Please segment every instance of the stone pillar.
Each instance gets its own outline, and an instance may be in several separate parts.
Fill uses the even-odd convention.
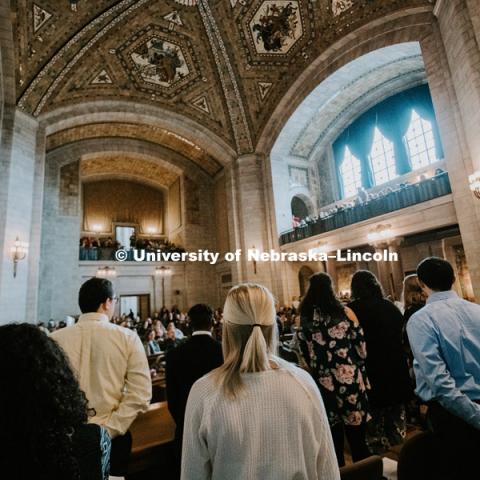
[[[391,269],[390,263],[381,261],[382,262],[377,262],[378,274],[378,279],[383,288],[385,295],[394,298],[395,294],[393,282],[393,277]],[[383,251],[388,250],[388,246],[385,242],[381,244],[375,245],[375,252],[383,255]]]
[[[398,261],[389,262],[390,271],[392,276],[393,282],[394,292],[394,300],[400,301],[403,288],[404,271],[401,258],[400,251],[400,245],[403,239],[399,238],[389,242],[388,249],[389,253],[398,253]]]
[[[247,261],[247,250],[255,248],[261,251],[268,251],[273,248],[271,236],[268,231],[271,220],[265,198],[264,157],[256,154],[247,154],[239,157],[231,173],[235,223],[235,247],[242,250],[241,260],[234,268],[237,280],[241,282],[249,281],[262,284],[273,290],[273,266],[271,262],[259,262]]]
[[[33,232],[32,225],[34,221],[32,214],[35,207],[34,200],[34,191],[37,195],[36,202],[41,190],[37,184],[40,179],[37,175],[38,171],[36,163],[36,145],[38,124],[36,120],[20,111],[16,110],[8,121],[13,120],[11,124],[12,130],[1,138],[10,137],[10,141],[2,150],[2,191],[0,205],[0,231],[2,248],[0,262],[0,310],[2,314],[1,322],[13,322],[36,321],[28,307],[29,275],[33,275],[38,259],[38,246],[39,238]],[[13,262],[11,250],[17,237],[22,242],[29,243],[29,251],[25,259],[19,261],[17,268],[17,276],[13,277]]]
[[[477,132],[480,119],[480,54],[468,8],[465,0],[437,1],[435,12],[438,18],[438,25],[433,25],[432,32],[422,40],[421,45],[434,106],[444,148],[446,166],[449,174],[455,208],[476,298],[480,300],[480,201],[475,198],[468,186],[468,176],[480,168],[480,137]]]

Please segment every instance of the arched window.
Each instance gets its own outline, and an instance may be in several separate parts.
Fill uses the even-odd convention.
[[[359,159],[354,156],[351,152],[348,146],[345,150],[344,157],[340,167],[340,171],[343,185],[343,191],[344,197],[349,197],[356,194],[358,188],[362,186],[361,179],[361,167]]]
[[[372,148],[370,155],[375,185],[380,185],[394,179],[397,176],[393,143],[383,136],[379,129],[376,126],[375,130]]]
[[[413,169],[414,170],[424,167],[436,161],[435,141],[431,122],[420,117],[415,110],[412,110],[412,116],[410,125],[405,136]]]

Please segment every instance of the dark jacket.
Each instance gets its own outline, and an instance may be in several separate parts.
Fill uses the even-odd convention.
[[[186,405],[189,393],[195,381],[214,369],[223,364],[222,345],[208,335],[201,334],[193,336],[184,343],[176,348],[169,351],[166,357],[166,381],[168,408],[176,424],[176,438],[181,439],[183,432],[183,428]]]
[[[354,301],[348,305],[355,313],[364,332],[367,351],[366,367],[367,375],[371,385],[371,389],[368,393],[370,406],[374,408],[381,408],[403,403],[411,398],[413,393],[409,375],[406,355],[403,346],[403,333],[404,319],[398,308],[389,300],[381,298],[373,298]]]

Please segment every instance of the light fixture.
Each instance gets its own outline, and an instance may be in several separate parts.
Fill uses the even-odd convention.
[[[13,275],[15,279],[17,272],[17,265],[19,261],[25,259],[28,252],[28,243],[20,241],[17,235],[14,245],[11,249],[12,257],[14,266],[13,271]]]
[[[95,232],[101,232],[103,230],[102,225],[98,224],[94,224],[93,226],[92,224],[92,231]]]
[[[367,238],[369,242],[373,244],[389,240],[394,236],[391,225],[383,225],[379,224],[373,229],[368,233]]]
[[[154,234],[158,233],[157,232],[157,229],[155,227],[151,226],[150,226],[146,228],[147,233]]]
[[[480,199],[480,170],[469,176],[469,181],[470,189],[474,194],[476,198]]]
[[[170,268],[168,267],[163,266],[159,267],[156,267],[155,271],[155,275],[159,276],[164,277],[170,274],[171,272]]]
[[[104,266],[106,267],[101,267],[97,269],[97,277],[104,278],[111,278],[116,276],[116,271],[114,267]]]

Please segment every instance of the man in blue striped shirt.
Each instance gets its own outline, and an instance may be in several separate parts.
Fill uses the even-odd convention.
[[[451,289],[455,279],[453,268],[447,261],[433,256],[422,261],[417,268],[417,274],[421,285],[428,297],[426,306],[414,314],[407,323],[407,331],[414,357],[414,369],[416,377],[416,394],[429,405],[428,419],[430,427],[439,438],[449,454],[454,455],[459,462],[452,462],[459,468],[465,468],[469,457],[480,450],[480,306],[462,299]]]

